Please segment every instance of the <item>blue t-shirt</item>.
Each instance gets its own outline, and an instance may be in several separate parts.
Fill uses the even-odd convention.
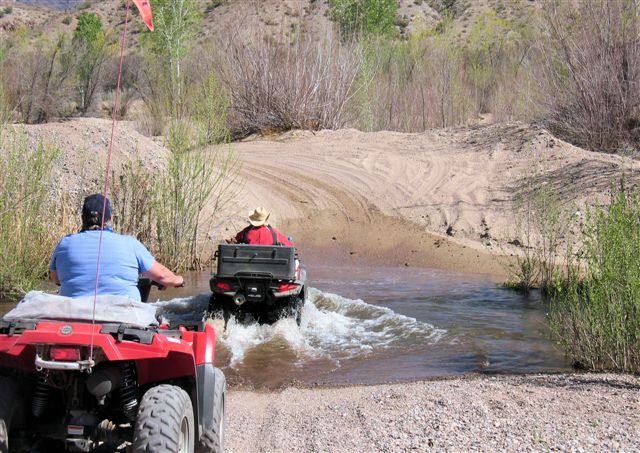
[[[139,273],[148,271],[156,260],[141,242],[134,237],[115,233],[109,230],[103,230],[102,245],[99,279],[98,294],[121,295],[128,296],[136,300],[140,300],[140,294],[137,285]],[[61,284],[60,294],[64,296],[73,297],[89,296],[94,295],[98,249],[100,234],[100,230],[88,230],[62,238],[53,253],[49,266],[51,270],[56,271]]]

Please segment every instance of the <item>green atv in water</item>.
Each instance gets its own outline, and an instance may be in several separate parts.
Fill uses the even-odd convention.
[[[211,294],[208,309],[209,317],[225,320],[225,328],[232,315],[240,322],[251,320],[270,324],[284,317],[292,317],[300,326],[303,306],[306,300],[306,270],[300,265],[295,246],[230,244],[220,245],[215,255],[217,262],[217,271],[210,280]]]

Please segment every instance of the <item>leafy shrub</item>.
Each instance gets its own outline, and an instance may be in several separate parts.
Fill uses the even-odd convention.
[[[114,178],[112,194],[114,210],[114,226],[121,232],[134,235],[149,247],[158,260],[173,269],[200,269],[204,262],[203,251],[209,237],[209,229],[214,220],[234,197],[238,162],[230,148],[224,147],[216,148],[192,147],[194,140],[199,141],[193,125],[183,121],[175,121],[170,124],[165,137],[165,142],[170,151],[167,165],[151,173],[138,161],[133,161],[126,165],[124,171]]]
[[[0,297],[18,296],[34,288],[47,274],[49,256],[59,238],[56,224],[55,213],[48,192],[48,184],[51,180],[51,168],[59,150],[39,142],[36,146],[29,145],[26,133],[18,129],[9,129],[3,126],[0,131],[0,165],[3,170],[3,175],[0,179]]]
[[[553,285],[560,272],[559,264],[562,257],[572,246],[568,239],[568,231],[573,225],[572,213],[576,211],[569,206],[563,205],[558,192],[549,185],[544,174],[528,178],[516,197],[515,208],[515,233],[521,246],[520,253],[515,256],[515,262],[508,267],[510,274],[509,286],[527,292],[532,288],[537,287],[546,295],[553,290]]]
[[[387,36],[393,34],[398,4],[396,0],[330,0],[330,17],[338,26],[343,37],[348,40],[354,37],[372,35],[380,35]]]
[[[581,260],[575,264],[565,281],[559,282],[556,286],[551,303],[550,318],[552,328],[571,360],[577,365],[596,370],[613,370],[629,372],[640,372],[640,276],[640,196],[638,192],[630,194],[621,189],[614,197],[609,207],[594,209],[587,220],[586,239],[581,255]],[[582,267],[587,269],[582,277],[579,272]]]
[[[82,13],[78,18],[78,23],[74,31],[72,43],[72,50],[75,63],[75,69],[77,77],[76,86],[78,93],[78,110],[84,114],[92,104],[101,84],[103,67],[112,52],[108,44],[107,38],[103,30],[100,18],[94,13]]]
[[[78,16],[78,20],[76,28],[74,31],[74,39],[75,39],[87,42],[93,42],[97,40],[102,31],[102,23],[97,14],[83,12]]]

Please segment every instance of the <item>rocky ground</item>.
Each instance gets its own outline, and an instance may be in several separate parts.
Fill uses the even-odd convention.
[[[227,403],[227,426],[225,452],[362,452],[487,451],[569,451],[580,452],[603,451],[638,451],[640,447],[640,379],[627,375],[579,374],[575,375],[548,375],[481,377],[401,384],[336,388],[308,389],[289,388],[280,392],[262,393],[230,390]]]

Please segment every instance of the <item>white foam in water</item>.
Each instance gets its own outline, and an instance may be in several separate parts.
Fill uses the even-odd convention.
[[[302,313],[302,322],[299,328],[293,319],[282,319],[272,325],[247,324],[237,323],[233,318],[229,322],[227,328],[218,338],[231,352],[230,366],[240,363],[248,351],[260,345],[282,342],[302,356],[315,357],[329,354],[336,359],[368,354],[373,352],[396,347],[404,349],[412,346],[434,344],[446,335],[446,331],[397,313],[385,307],[372,305],[360,300],[348,299],[335,294],[325,293],[312,288]],[[173,321],[199,321],[208,304],[208,293],[196,296],[155,303],[159,315]]]

